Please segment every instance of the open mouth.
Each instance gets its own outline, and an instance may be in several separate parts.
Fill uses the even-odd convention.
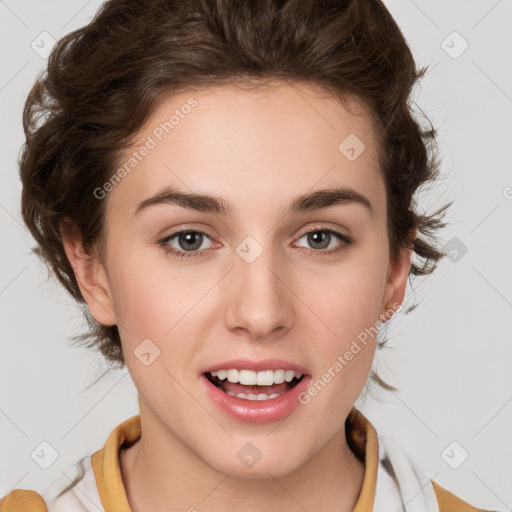
[[[261,400],[270,400],[278,397],[295,387],[305,376],[297,372],[281,370],[274,371],[270,370],[262,372],[254,372],[243,370],[219,370],[203,374],[209,382],[227,394],[241,399],[254,401]]]

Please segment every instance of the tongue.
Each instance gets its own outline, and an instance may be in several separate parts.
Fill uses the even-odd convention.
[[[238,383],[232,383],[225,379],[222,383],[222,387],[225,391],[229,391],[234,394],[243,393],[247,395],[252,395],[265,394],[270,395],[275,393],[279,394],[288,390],[291,388],[291,383],[285,382],[278,384],[274,384],[270,386],[249,385],[245,385]]]

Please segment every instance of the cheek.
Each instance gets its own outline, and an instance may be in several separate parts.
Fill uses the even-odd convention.
[[[111,244],[109,278],[111,283],[114,305],[123,340],[131,347],[137,345],[145,338],[153,339],[159,347],[167,347],[180,332],[192,340],[193,334],[190,329],[201,329],[201,322],[190,322],[192,317],[209,318],[209,314],[222,303],[222,294],[218,295],[212,289],[216,283],[221,287],[226,286],[225,282],[219,283],[219,278],[226,270],[215,267],[219,263],[184,264],[170,260],[170,256],[140,246],[127,240],[120,239]],[[338,265],[319,264],[287,268],[291,273],[288,277],[300,302],[290,296],[290,305],[301,311],[299,323],[305,322],[300,329],[307,331],[330,353],[341,350],[367,328],[373,325],[378,318],[386,272],[385,248],[388,240],[375,233],[356,249],[347,253],[347,257]],[[181,331],[187,326],[186,333]]]
[[[315,363],[315,375],[304,401],[310,401],[315,412],[311,417],[330,418],[332,426],[341,423],[348,411],[359,395],[369,375],[373,361],[378,337],[379,301],[376,297],[381,287],[381,273],[376,271],[345,273],[333,283],[332,279],[325,283],[327,292],[309,296],[315,316],[309,315],[304,326],[313,338]]]
[[[322,364],[326,369],[338,361],[338,356],[342,356],[343,374],[365,372],[370,368],[376,346],[378,327],[376,323],[379,317],[378,303],[375,298],[375,282],[358,279],[353,283],[346,279],[343,284],[322,297],[316,297],[314,311],[321,320],[320,329],[309,329],[315,333],[316,355],[322,354]]]
[[[337,382],[330,389],[357,396],[369,373],[375,352],[378,333],[380,309],[387,272],[387,263],[386,254],[377,242],[356,253],[336,269],[319,279],[319,275],[303,276],[302,284],[304,296],[315,315],[308,312],[306,323],[303,328],[308,329],[315,338],[316,354],[321,357],[322,367],[318,370],[322,373],[330,369],[337,376],[331,379]]]
[[[207,274],[196,270],[192,265],[180,268],[165,259],[165,255],[155,254],[145,254],[141,251],[131,250],[127,256],[121,256],[122,251],[112,252],[110,279],[112,286],[112,293],[116,314],[130,337],[137,336],[162,338],[176,323],[182,317],[195,306],[211,285]],[[120,262],[116,266],[115,261]]]
[[[169,316],[169,304],[171,292],[162,281],[158,280],[154,272],[148,272],[146,268],[127,265],[124,269],[118,268],[111,280],[114,284],[113,297],[116,313],[120,326],[128,335],[132,342],[136,342],[136,338],[143,337],[151,338],[162,334],[171,327],[170,323],[172,319]],[[166,314],[162,314],[165,308]]]
[[[374,324],[378,319],[385,287],[387,272],[386,257],[375,258],[372,251],[356,253],[347,261],[331,272],[326,274],[319,280],[318,275],[305,278],[303,282],[304,292],[314,311],[318,311],[319,315],[332,330],[344,340],[355,336],[364,328]]]
[[[113,300],[127,366],[141,389],[146,385],[159,386],[162,378],[177,393],[174,381],[169,382],[169,374],[165,372],[164,368],[181,381],[186,375],[186,369],[196,364],[195,358],[204,340],[209,338],[209,328],[211,324],[212,312],[216,304],[211,301],[217,296],[212,289],[218,281],[218,277],[207,264],[199,270],[197,265],[186,265],[178,268],[176,264],[168,261],[165,256],[143,254],[133,250],[129,255],[121,258],[122,251],[112,253],[112,261],[119,261],[119,265],[113,265],[110,277]],[[141,364],[137,356],[146,351],[143,347],[149,347],[149,351],[158,352],[158,357],[150,366],[151,372]]]

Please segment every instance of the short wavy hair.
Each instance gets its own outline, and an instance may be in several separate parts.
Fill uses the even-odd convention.
[[[415,194],[421,186],[438,178],[436,132],[429,121],[427,129],[415,118],[411,97],[414,85],[428,68],[418,69],[403,34],[381,0],[111,0],[104,3],[90,23],[60,39],[50,54],[46,70],[38,77],[27,98],[22,118],[26,139],[20,155],[20,174],[22,182],[22,217],[38,244],[34,250],[47,264],[72,297],[81,304],[90,330],[78,338],[88,346],[99,349],[110,366],[125,367],[118,327],[99,325],[90,315],[63,247],[62,224],[70,221],[79,229],[86,252],[103,238],[105,202],[95,197],[94,190],[107,182],[119,164],[120,155],[133,143],[134,137],[165,97],[191,89],[234,83],[260,84],[269,80],[315,84],[341,100],[356,98],[369,110],[380,140],[380,162],[387,193],[387,226],[391,259],[405,246],[415,251],[409,277],[430,274],[444,255],[437,246],[437,230],[445,226],[442,219],[450,202],[431,214],[416,212]],[[419,235],[413,240],[407,238],[414,227]],[[375,375],[377,382],[388,386]]]

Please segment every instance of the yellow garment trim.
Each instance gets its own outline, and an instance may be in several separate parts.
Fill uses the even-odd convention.
[[[433,486],[439,506],[440,512],[487,512],[482,509],[476,508],[454,495],[442,487],[438,484],[436,482],[432,481]]]
[[[119,458],[119,451],[123,444],[130,445],[137,441],[141,436],[141,426],[140,415],[136,415],[126,420],[112,431],[105,444],[104,448],[96,452],[91,458],[91,464],[95,474],[98,491],[105,512],[131,512],[123,483]]]
[[[357,434],[359,434],[359,444],[361,449],[365,454],[365,470],[360,494],[352,512],[373,512],[373,507],[375,494],[378,465],[378,448],[377,435],[375,430],[371,423],[358,411],[352,408],[351,415],[353,429],[352,437],[357,443]]]
[[[135,415],[121,423],[112,431],[103,447],[91,456],[91,462],[94,472],[99,495],[105,512],[131,512],[123,482],[120,465],[120,450],[129,446],[139,440],[141,436],[141,426],[140,415]],[[353,409],[349,416],[351,431],[349,435],[351,444],[358,451],[357,456],[364,459],[365,469],[362,487],[353,512],[372,512],[374,503],[378,465],[378,443],[376,431],[369,421],[357,410]],[[14,489],[0,501],[0,512],[48,512],[43,499],[36,491],[19,489]],[[472,506],[432,481],[440,512],[487,512]]]
[[[15,489],[5,496],[0,503],[0,512],[48,512],[44,500],[36,491],[20,489]]]
[[[90,460],[95,473],[98,490],[105,512],[131,512],[125,489],[122,480],[119,458],[119,451],[122,445],[130,446],[141,437],[141,428],[140,415],[135,415],[118,426],[110,435],[105,444],[104,448],[95,453]],[[353,512],[371,512],[373,508],[378,464],[378,456],[377,435],[375,430],[368,420],[359,412],[353,409],[352,424],[362,444],[361,449],[365,454],[365,472],[361,491]]]

